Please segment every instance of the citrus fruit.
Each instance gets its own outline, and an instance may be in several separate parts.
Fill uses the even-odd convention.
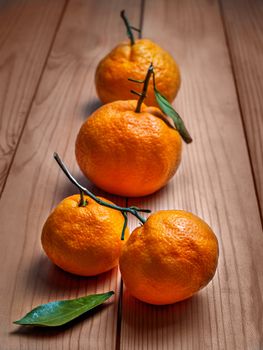
[[[182,143],[180,133],[166,123],[166,116],[156,107],[148,107],[142,103],[140,112],[134,112],[138,101],[131,100],[127,101],[116,101],[102,106],[91,115],[82,126],[77,137],[75,151],[78,164],[84,175],[99,187],[111,193],[126,196],[140,196],[147,195],[156,191],[165,185],[177,170],[181,159]]]
[[[157,212],[149,216],[145,224],[133,231],[123,248],[120,258],[120,269],[123,280],[129,292],[135,297],[145,302],[158,305],[165,304],[170,304],[190,297],[199,290],[208,284],[214,275],[216,270],[218,259],[218,242],[216,236],[208,225],[201,219],[191,213],[180,210],[168,210]]]
[[[48,218],[44,225],[41,238],[43,248],[46,253],[52,262],[64,270],[77,275],[90,276],[99,274],[114,268],[118,263],[119,257],[123,243],[121,240],[121,234],[124,222],[124,218],[121,212],[104,206],[97,203],[90,197],[84,196],[86,202],[84,206],[80,206],[80,195],[74,195],[64,199],[55,209]],[[125,234],[126,238],[129,232],[127,228]],[[104,199],[106,203],[112,203]]]
[[[133,45],[128,41],[122,42],[116,47],[105,57],[100,61],[97,67],[95,77],[95,81],[97,93],[100,99],[103,103],[107,103],[118,100],[129,100],[131,95],[129,90],[134,89],[134,83],[128,80],[130,78],[137,80],[143,80],[149,65],[152,62],[155,69],[155,74],[156,86],[162,95],[171,103],[176,96],[180,86],[180,73],[177,64],[171,55],[151,40],[145,39],[137,39]],[[148,106],[158,106],[155,97],[152,83],[148,90],[145,102]]]

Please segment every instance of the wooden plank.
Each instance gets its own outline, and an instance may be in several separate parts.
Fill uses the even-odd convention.
[[[140,1],[134,1],[128,4],[123,0],[114,1],[72,0],[68,6],[55,42],[28,119],[2,196],[1,217],[0,255],[1,275],[0,289],[1,293],[1,345],[5,349],[114,349],[116,341],[119,277],[117,269],[96,278],[78,278],[62,272],[49,263],[40,246],[40,237],[42,225],[53,207],[64,197],[77,191],[68,182],[52,158],[53,151],[57,151],[80,181],[88,185],[77,169],[74,152],[75,139],[80,126],[90,112],[94,110],[99,104],[95,94],[94,79],[95,68],[99,59],[126,35],[122,22],[119,16],[120,10],[125,6],[131,20],[137,25],[139,21]],[[88,319],[77,322],[73,326],[52,330],[25,330],[12,325],[12,321],[20,317],[36,305],[53,300],[76,297],[96,292],[112,290],[116,292],[115,299],[97,313],[92,313]],[[124,199],[112,198],[122,204]]]
[[[262,66],[263,46],[263,25],[262,21],[263,11],[263,2],[259,0],[240,0],[242,1],[232,0],[229,1],[221,0],[222,5],[223,15],[227,38],[234,71],[245,130],[251,159],[262,216],[263,216],[263,116],[263,102],[261,96],[263,89],[263,70]]]
[[[0,194],[2,192],[17,145],[35,92],[49,53],[65,4],[65,0],[54,1],[50,0],[45,1],[41,0],[9,1],[1,0],[0,5],[0,110]]]
[[[177,1],[169,0],[165,2],[155,1],[146,1],[144,21],[144,36],[152,38],[172,53],[179,63],[182,73],[182,86],[175,104],[178,111],[184,118],[194,140],[193,144],[184,147],[183,159],[178,173],[166,188],[151,196],[135,200],[129,200],[129,204],[152,209],[153,212],[162,209],[184,209],[197,214],[210,224],[219,238],[220,250],[219,266],[214,279],[206,288],[190,299],[170,306],[158,307],[145,304],[132,298],[125,289],[124,293],[121,332],[121,349],[129,350],[134,349],[225,349],[263,349],[262,324],[262,313],[263,272],[261,267],[263,259],[263,239],[259,213],[236,93],[218,5],[216,1],[195,0]],[[132,219],[134,228],[139,223]]]

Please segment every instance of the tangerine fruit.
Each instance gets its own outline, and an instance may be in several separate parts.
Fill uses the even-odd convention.
[[[155,43],[148,39],[136,39],[133,45],[128,41],[122,42],[100,61],[97,67],[95,77],[95,83],[98,96],[103,103],[107,103],[119,100],[130,100],[130,90],[134,88],[134,83],[127,79],[131,78],[142,81],[151,62],[155,68],[155,79],[157,88],[168,101],[172,102],[176,96],[179,89],[181,80],[178,65],[170,54]],[[150,106],[158,106],[155,96],[152,83],[148,90],[145,103]]]
[[[167,124],[165,115],[156,107],[147,107],[144,103],[140,107],[140,112],[134,112],[138,101],[132,100],[126,101],[117,101],[104,105],[95,111],[82,126],[77,137],[75,150],[76,158],[80,168],[85,175],[89,179],[99,187],[111,193],[124,196],[141,196],[151,194],[164,186],[175,173],[180,163],[182,148],[182,142],[179,132]]]
[[[129,292],[135,297],[145,302],[158,305],[165,304],[169,304],[183,300],[190,297],[195,293],[208,284],[213,277],[217,268],[219,250],[217,238],[211,229],[203,220],[191,213],[180,210],[163,210],[155,213],[149,216],[145,224],[133,231],[123,248],[120,258],[120,269],[123,280]]]
[[[121,212],[96,203],[93,199],[88,196],[84,196],[86,205],[80,206],[80,195],[73,195],[64,199],[55,209],[48,218],[44,225],[41,238],[43,249],[52,262],[64,270],[71,273],[84,276],[93,276],[107,271],[118,265],[119,257],[123,243],[121,240],[121,234],[124,222],[124,218]],[[127,238],[129,231],[126,227],[125,236]],[[111,202],[105,199],[100,198],[106,202],[112,204]]]

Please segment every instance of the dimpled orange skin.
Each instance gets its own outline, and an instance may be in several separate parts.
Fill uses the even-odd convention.
[[[118,265],[119,257],[123,244],[121,240],[121,236],[124,220],[123,215],[118,211],[98,204],[88,196],[84,196],[88,203],[85,207],[79,207],[80,195],[74,195],[64,199],[55,209],[48,218],[43,227],[41,239],[43,248],[46,253],[52,262],[64,270],[71,273],[84,276],[91,276],[99,274],[109,270]],[[126,229],[125,235],[126,239],[130,231]],[[111,202],[102,198],[106,202],[111,203]]]
[[[123,249],[120,258],[120,271],[125,284],[129,292],[135,297],[145,302],[158,305],[175,303],[190,297],[199,290],[209,283],[214,275],[216,270],[218,259],[218,242],[216,236],[208,225],[198,217],[188,212],[177,210],[166,210],[157,212],[151,215],[143,226],[135,229],[130,236]]]
[[[163,187],[174,174],[180,162],[181,157],[182,143],[179,133],[157,116],[165,117],[157,107],[148,107],[143,104],[141,108],[141,113],[134,113],[138,101],[115,101],[100,108],[93,113],[82,126],[77,137],[75,153],[80,168],[87,178],[101,188],[108,192],[124,196],[141,196],[150,194]]]
[[[156,86],[160,93],[166,97],[169,102],[172,102],[176,96],[179,89],[181,80],[178,66],[171,55],[149,39],[137,39],[132,47],[129,41],[121,43],[115,48],[104,58],[100,62],[96,70],[95,81],[97,93],[100,99],[103,103],[107,103],[118,100],[127,100],[131,99],[131,89],[141,92],[141,85],[128,80],[129,77],[137,80],[143,80],[151,62],[153,63],[155,75]],[[152,83],[150,83],[145,101],[148,106],[158,106],[154,94]]]

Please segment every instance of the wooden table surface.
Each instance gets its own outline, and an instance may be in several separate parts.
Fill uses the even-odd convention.
[[[169,0],[165,1],[157,0],[0,0],[0,152],[1,226],[0,245],[1,291],[0,314],[0,349],[66,350],[85,349],[161,349],[200,349],[236,349],[263,350],[263,268],[263,241],[262,228],[263,194],[263,67],[263,2],[259,0]],[[42,251],[40,243],[41,228],[47,216],[63,197],[76,192],[56,165],[52,157],[54,151],[58,152],[77,178],[87,185],[77,166],[74,154],[74,142],[80,126],[88,115],[100,105],[95,93],[94,74],[98,61],[126,36],[119,13],[124,7],[133,25],[143,24],[143,36],[151,38],[173,54],[180,66],[182,74],[182,86],[174,105],[183,117],[194,139],[192,144],[184,147],[183,161],[177,174],[165,188],[151,196],[127,201],[129,205],[136,204],[153,210],[175,208],[191,211],[205,219],[217,234],[220,246],[219,268],[211,283],[191,299],[170,306],[158,307],[145,304],[131,297],[122,285],[118,269],[94,278],[81,278],[68,274],[53,266]],[[21,317],[33,307],[49,301],[76,297],[114,289],[115,297],[101,309],[66,326],[55,329],[35,329],[16,326],[11,322]],[[118,203],[125,203],[125,199],[103,194]],[[131,218],[130,227],[135,227],[138,223]],[[103,193],[94,188],[96,194]]]

